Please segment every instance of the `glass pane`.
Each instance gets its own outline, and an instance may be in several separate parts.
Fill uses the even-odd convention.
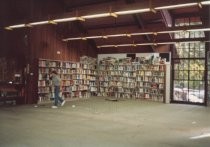
[[[200,49],[199,52],[199,57],[201,58],[205,58],[205,49]]]
[[[179,76],[179,71],[175,70],[174,73],[174,79],[180,79]]]
[[[176,80],[174,82],[174,100],[179,101],[187,101],[188,86],[188,81],[184,81]]]
[[[203,80],[204,78],[204,71],[195,70],[197,71],[192,71],[188,72],[190,73],[190,80]]]
[[[189,102],[202,103],[204,102],[204,81],[189,81],[189,85],[188,100]]]

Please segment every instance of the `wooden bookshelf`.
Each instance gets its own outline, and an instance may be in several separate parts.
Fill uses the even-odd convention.
[[[165,64],[154,63],[150,63],[132,62],[131,61],[125,62],[121,62],[118,60],[114,61],[108,62],[110,61],[99,62],[98,76],[99,82],[99,88],[98,95],[101,96],[106,96],[118,98],[124,98],[147,99],[155,101],[159,101],[164,102],[165,96]]]
[[[52,87],[52,83],[50,79],[50,75],[51,71],[56,70],[58,73],[62,81],[62,97],[66,99],[67,100],[69,100],[77,98],[87,98],[91,96],[89,95],[94,95],[97,91],[97,82],[95,65],[80,63],[81,62],[62,61],[58,61],[42,59],[39,59],[38,70],[38,92],[39,102],[48,101],[54,98],[54,92]]]

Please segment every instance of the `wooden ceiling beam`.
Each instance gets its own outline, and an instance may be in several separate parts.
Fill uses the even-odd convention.
[[[167,31],[182,30],[199,29],[205,28],[209,28],[209,26],[207,25],[198,25],[196,26],[187,26],[173,27],[167,28],[163,27],[157,28],[152,28],[140,29],[136,26],[125,27],[113,28],[115,27],[104,29],[98,29],[92,30],[88,30],[88,34],[87,36],[96,36],[100,35],[102,36],[114,34],[127,34],[136,33],[153,32],[158,32]],[[75,35],[67,36],[66,37],[66,38],[79,37],[82,35],[78,34],[73,34]],[[86,36],[85,33],[83,37],[85,37]]]
[[[84,34],[88,34],[88,32],[84,26],[80,21],[77,21],[73,22],[74,26],[80,31],[80,33]],[[97,49],[97,46],[94,40],[92,39],[88,39],[87,42],[93,49]]]
[[[143,21],[140,15],[141,14],[134,14],[133,17],[135,21],[136,22],[138,27],[141,29],[145,29],[145,26]],[[149,35],[144,35],[145,39],[150,42],[151,40],[152,42],[152,40]],[[153,46],[152,45],[151,47],[154,52],[155,50]]]
[[[136,42],[136,44],[140,44],[153,43],[161,43],[165,42],[163,43],[176,42],[193,42],[198,41],[202,42],[209,41],[209,39],[205,37],[203,38],[188,38],[174,39],[166,39],[162,40],[164,39],[158,40],[157,40],[154,42],[150,42],[146,41]],[[97,45],[99,46],[103,45],[107,45],[109,44],[100,43],[98,41]],[[125,42],[120,43],[119,41],[118,44],[112,43],[114,44],[110,44],[111,45],[126,44]]]

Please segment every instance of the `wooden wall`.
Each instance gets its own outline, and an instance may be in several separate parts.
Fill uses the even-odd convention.
[[[24,75],[25,81],[25,91],[26,103],[34,103],[38,100],[37,93],[37,86],[38,58],[50,59],[54,60],[58,60],[79,61],[80,56],[85,55],[89,56],[96,57],[97,51],[91,48],[87,42],[71,43],[63,42],[62,39],[64,35],[63,33],[68,32],[68,29],[61,31],[59,25],[47,25],[45,26],[38,26],[31,28],[27,28],[15,29],[12,31],[0,30],[0,56],[5,57],[9,60],[12,58],[16,60],[20,66],[19,67],[22,71],[26,71]],[[1,14],[0,23],[0,27],[4,27],[8,25],[15,24],[26,21],[31,21],[38,20],[44,16],[48,16],[56,14],[62,13],[63,9],[63,5],[59,1],[43,0],[45,1],[22,0],[19,1],[12,0],[8,1],[5,1],[1,4],[0,9]],[[57,50],[61,52],[61,54],[57,54]],[[71,27],[72,30],[77,30],[75,29]]]

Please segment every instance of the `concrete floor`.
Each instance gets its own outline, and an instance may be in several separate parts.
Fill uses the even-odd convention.
[[[164,104],[156,102],[137,100],[128,100],[115,102],[109,101],[105,101],[104,98],[98,98],[94,97],[87,100],[84,100],[69,102],[68,101],[64,107],[57,109],[51,109],[50,105],[42,106],[35,108],[31,105],[23,106],[18,106],[0,107],[0,147],[210,147],[210,135],[206,137],[198,139],[191,139],[191,137],[210,133],[210,107],[175,104]],[[74,108],[71,106],[73,105],[77,106]]]

